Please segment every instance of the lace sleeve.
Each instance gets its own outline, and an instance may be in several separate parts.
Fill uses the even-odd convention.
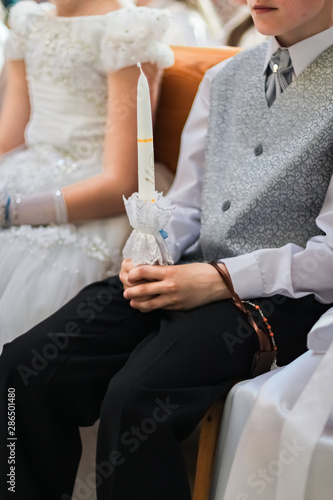
[[[106,15],[108,16],[106,31],[101,43],[101,58],[104,69],[108,72],[113,72],[125,67],[133,65],[139,62],[149,62],[157,65],[162,68],[172,66],[174,59],[172,49],[162,40],[168,28],[170,21],[170,16],[167,10],[138,7],[136,8],[121,9]]]
[[[37,3],[33,1],[28,0],[23,2],[18,3],[11,8],[8,22],[10,29],[9,36],[6,43],[5,50],[6,58],[15,60],[24,59],[26,41],[30,31],[30,25],[33,21],[31,16],[39,7]]]

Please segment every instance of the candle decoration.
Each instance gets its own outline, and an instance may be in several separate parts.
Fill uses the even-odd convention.
[[[138,150],[138,193],[134,193],[127,199],[123,197],[128,218],[133,230],[123,250],[123,257],[132,259],[134,265],[145,264],[172,264],[173,260],[166,243],[167,234],[164,229],[171,216],[173,210],[169,201],[155,190],[152,114],[151,110],[149,86],[146,78],[139,63],[140,74],[137,92],[137,128]]]

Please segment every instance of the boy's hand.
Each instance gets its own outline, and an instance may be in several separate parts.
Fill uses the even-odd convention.
[[[123,284],[125,291],[127,287],[133,286],[133,284],[130,284],[128,279],[128,275],[131,270],[135,268],[135,266],[132,261],[131,259],[126,259],[122,261],[121,269],[119,275],[119,277]]]
[[[119,275],[119,277],[123,284],[125,290],[131,287],[132,287],[136,286],[140,284],[147,283],[147,279],[142,279],[137,277],[137,273],[130,272],[138,267],[143,267],[141,266],[135,266],[132,261],[131,259],[126,259],[122,261],[121,269]],[[151,267],[147,265],[146,267]],[[127,298],[125,294],[123,295]]]
[[[188,264],[173,266],[155,266],[143,265],[134,267],[131,261],[125,260],[123,263],[120,278],[125,286],[124,297],[129,300],[132,307],[138,309],[143,312],[147,312],[161,308],[172,310],[188,310],[212,302],[225,299],[230,297],[229,293],[216,270],[210,265],[203,263]]]

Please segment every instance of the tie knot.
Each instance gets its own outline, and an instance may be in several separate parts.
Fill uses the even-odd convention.
[[[279,48],[271,57],[267,68],[265,88],[266,88],[266,97],[268,106],[271,106],[275,100],[288,86],[291,83],[292,79],[293,68],[290,55],[288,50]]]
[[[288,49],[283,49],[279,48],[278,50],[274,52],[270,59],[269,65],[272,72],[274,73],[278,72],[282,72],[286,70],[289,71],[292,67],[291,58]]]

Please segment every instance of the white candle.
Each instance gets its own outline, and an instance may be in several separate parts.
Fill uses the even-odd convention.
[[[138,188],[139,198],[146,200],[152,200],[155,196],[154,156],[153,145],[153,133],[151,108],[149,87],[147,79],[144,74],[139,63],[138,65],[141,73],[138,81],[137,94],[137,129],[138,151]]]

